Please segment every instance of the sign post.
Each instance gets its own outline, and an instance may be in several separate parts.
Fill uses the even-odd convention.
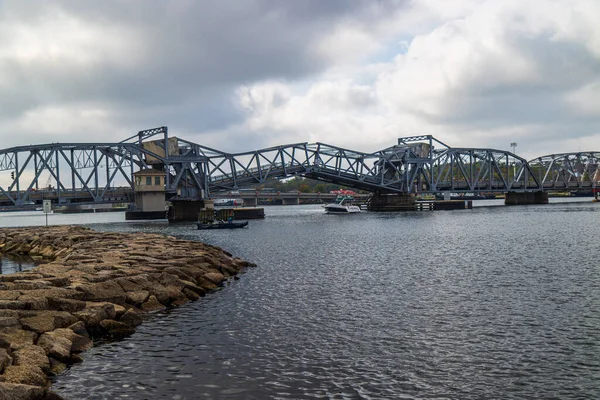
[[[43,211],[45,215],[46,219],[46,226],[48,226],[48,213],[52,212],[51,211],[51,200],[43,200]]]

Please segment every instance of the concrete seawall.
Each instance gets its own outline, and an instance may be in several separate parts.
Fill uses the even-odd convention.
[[[119,338],[132,334],[137,326],[142,323],[144,313],[163,309],[169,306],[178,306],[197,299],[222,285],[227,280],[235,277],[243,269],[254,265],[213,246],[156,234],[132,233],[101,233],[82,227],[47,227],[0,229],[0,253],[28,255],[40,265],[26,272],[0,276],[0,400],[61,399],[51,391],[49,377],[60,374],[68,365],[82,361],[81,354],[93,346],[93,339],[101,337]]]

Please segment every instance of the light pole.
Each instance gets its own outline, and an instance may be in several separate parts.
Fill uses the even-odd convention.
[[[512,149],[514,155],[516,150],[517,144],[516,142],[512,142],[511,141],[510,146]],[[513,163],[513,177],[517,176],[516,175],[516,159]]]

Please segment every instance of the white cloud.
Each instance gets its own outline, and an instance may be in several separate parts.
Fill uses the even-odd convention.
[[[600,147],[600,4],[595,0],[456,0],[323,2],[319,0],[298,2],[254,1],[233,9],[229,3],[153,2],[141,8],[124,1],[33,3],[8,0],[0,10],[0,126],[4,145],[57,141],[116,140],[146,128],[168,124],[171,134],[238,151],[298,141],[320,141],[368,152],[396,143],[396,137],[431,133],[451,145],[507,148],[510,141],[518,140],[520,151],[533,153],[563,140],[570,145]]]
[[[597,80],[581,87],[567,94],[566,99],[565,98],[567,104],[573,111],[573,112],[582,116],[593,117],[600,118],[600,80]]]
[[[420,2],[407,13],[393,13],[381,25],[373,28],[345,23],[321,43],[344,54],[353,53],[352,41],[367,52],[381,51],[372,42],[404,35],[414,21],[425,21],[432,27],[426,32],[416,28],[407,50],[397,46],[397,55],[390,60],[362,66],[355,58],[344,59],[315,80],[299,82],[287,81],[255,83],[244,87],[241,102],[251,93],[255,103],[253,107],[245,107],[247,114],[246,128],[253,132],[268,132],[271,141],[317,140],[345,146],[350,144],[361,150],[390,145],[400,136],[432,134],[451,145],[507,148],[510,142],[518,139],[522,153],[533,157],[546,150],[564,140],[576,151],[584,145],[600,148],[600,52],[600,4],[593,1],[509,1],[464,2],[462,7],[445,7],[432,11],[435,4]]]

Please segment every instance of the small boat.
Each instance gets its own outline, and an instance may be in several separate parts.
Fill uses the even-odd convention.
[[[362,212],[359,206],[354,204],[354,198],[351,196],[345,195],[337,196],[333,203],[326,204],[321,206],[325,209],[326,213],[338,214],[355,213]]]
[[[223,221],[217,221],[213,222],[209,222],[205,223],[199,222],[197,224],[197,230],[212,229],[229,229],[242,228],[248,225],[248,221],[241,222]]]

